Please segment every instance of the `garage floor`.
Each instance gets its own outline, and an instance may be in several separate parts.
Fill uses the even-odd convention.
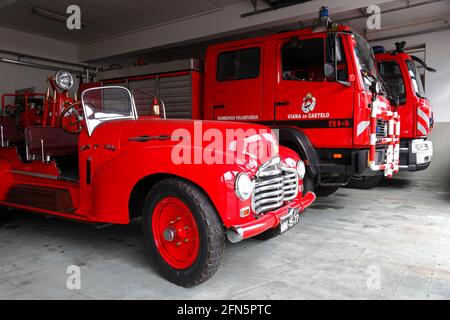
[[[332,196],[321,199],[304,214],[301,224],[281,237],[265,242],[250,240],[234,245],[228,244],[222,265],[217,274],[205,284],[192,289],[179,288],[160,277],[146,257],[142,246],[139,223],[128,226],[115,226],[99,229],[89,226],[17,212],[14,216],[0,223],[0,299],[260,299],[450,299],[450,197],[448,181],[427,180],[426,175],[407,173],[371,191],[342,189]],[[81,290],[70,291],[66,287],[66,270],[69,265],[81,266]]]

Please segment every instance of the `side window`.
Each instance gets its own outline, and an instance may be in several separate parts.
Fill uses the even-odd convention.
[[[411,80],[412,80],[413,88],[415,92],[418,97],[425,97],[424,89],[423,86],[421,78],[414,63],[411,60],[407,60],[406,62],[410,76]]]
[[[379,73],[388,86],[393,95],[398,96],[401,104],[406,103],[406,94],[405,85],[400,68],[397,62],[393,61],[384,61],[378,63],[378,67]]]
[[[218,57],[217,70],[217,81],[239,80],[244,79],[256,78],[259,76],[260,66],[260,48],[251,48],[234,51],[231,51],[220,53]]]
[[[335,34],[328,34],[327,41],[327,46],[326,50],[327,56],[326,55],[327,65],[330,71],[325,72],[327,81],[336,81],[336,74],[339,81],[348,81],[348,69],[345,51],[343,41],[342,35],[338,35],[338,42],[336,47],[335,44]],[[335,66],[335,57],[337,61],[336,66],[336,70],[334,70]]]
[[[283,80],[308,81],[324,81],[324,39],[320,38],[303,40],[295,39],[284,44],[281,49],[282,63],[282,70]]]

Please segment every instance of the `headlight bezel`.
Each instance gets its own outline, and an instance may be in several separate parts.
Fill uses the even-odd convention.
[[[299,177],[299,179],[304,179],[304,178],[306,174],[306,166],[303,160],[298,160],[296,166],[296,170]]]
[[[69,71],[61,70],[59,71],[58,71],[55,77],[55,82],[59,89],[66,91],[71,90],[74,84],[74,80],[73,76]],[[68,83],[66,83],[67,79],[69,79]]]
[[[254,182],[248,174],[244,172],[240,172],[236,177],[235,182],[235,193],[238,198],[242,201],[246,201],[250,199],[253,194],[254,190]],[[246,189],[248,190],[242,190],[244,189],[242,188]]]

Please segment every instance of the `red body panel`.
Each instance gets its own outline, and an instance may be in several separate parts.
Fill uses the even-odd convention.
[[[280,49],[281,45],[293,37],[299,37],[300,39],[325,38],[327,33],[313,33],[311,29],[305,29],[276,35],[237,41],[210,46],[207,51],[203,107],[203,118],[216,120],[221,118],[252,122],[275,123],[281,124],[285,122],[306,122],[312,120],[325,120],[324,126],[327,120],[339,121],[340,125],[334,128],[330,126],[319,128],[309,129],[307,123],[303,129],[315,148],[360,148],[369,146],[369,134],[357,136],[354,129],[359,122],[369,120],[370,116],[370,110],[369,106],[371,94],[364,90],[361,78],[353,54],[349,49],[352,45],[350,36],[343,36],[346,59],[350,77],[355,79],[348,88],[336,82],[318,81],[292,81],[282,80],[281,69]],[[254,79],[220,82],[216,80],[217,57],[221,52],[257,46],[261,47],[261,76]],[[316,106],[313,114],[308,114],[306,118],[300,118],[302,100],[310,92],[316,99]],[[213,110],[213,106],[224,106],[226,107]],[[274,106],[278,102],[283,102],[284,106]],[[350,30],[343,26],[340,30]]]
[[[143,143],[129,140],[130,137],[146,135],[150,136],[181,135],[194,139],[200,132],[200,140],[191,147],[192,152],[198,148],[205,150],[210,142],[201,139],[202,134],[209,129],[217,130],[225,134],[226,130],[237,129],[269,132],[267,128],[256,125],[201,121],[148,119],[110,121],[97,127],[91,137],[85,130],[79,135],[79,183],[58,181],[59,173],[54,162],[44,163],[37,161],[25,163],[21,160],[15,147],[0,148],[0,204],[82,221],[125,224],[129,222],[129,203],[132,190],[140,180],[152,175],[168,175],[183,178],[196,184],[207,193],[226,227],[255,222],[255,216],[239,217],[240,208],[251,206],[251,200],[241,201],[235,196],[235,176],[242,171],[254,176],[259,166],[277,154],[278,149],[274,144],[264,157],[248,157],[245,153],[231,152],[228,145],[224,150],[224,160],[228,151],[233,159],[233,164],[175,164],[172,160],[172,151],[179,140],[154,140]],[[69,189],[75,211],[71,214],[39,209],[7,202],[8,192],[12,186],[21,184]],[[295,165],[299,158],[295,153],[281,146],[280,154],[286,165]],[[305,207],[310,204],[311,199],[302,200],[300,192],[295,203]],[[275,226],[267,224],[266,229]],[[86,169],[90,161],[90,170]]]

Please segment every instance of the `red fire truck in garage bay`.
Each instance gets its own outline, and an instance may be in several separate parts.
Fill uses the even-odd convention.
[[[177,61],[98,73],[98,79],[106,85],[121,84],[131,88],[145,88],[163,99],[166,103],[168,117],[186,117],[216,120],[230,120],[265,124],[279,130],[280,144],[295,150],[307,162],[307,174],[304,181],[306,191],[314,190],[318,195],[328,195],[347,183],[352,176],[366,177],[380,174],[390,176],[398,171],[399,145],[399,125],[398,116],[391,108],[390,101],[378,79],[373,53],[367,41],[347,27],[334,25],[326,28],[312,28],[214,45],[207,49],[206,62],[203,69],[197,60]]]
[[[397,111],[401,118],[400,163],[400,170],[416,171],[426,169],[429,165],[431,161],[433,152],[433,143],[426,138],[431,132],[433,124],[433,114],[429,100],[425,96],[424,89],[420,75],[417,70],[415,62],[419,63],[428,71],[434,72],[437,71],[429,67],[419,58],[408,54],[404,52],[405,42],[396,43],[397,49],[392,52],[383,52],[385,48],[379,47],[375,48],[377,52],[375,56],[380,74],[394,96],[398,96],[399,104]]]
[[[50,79],[55,94],[36,94],[28,92],[4,96],[3,102],[9,97],[18,98],[12,103],[2,105],[0,121],[0,212],[11,207],[83,222],[127,224],[134,218],[141,217],[147,250],[164,276],[176,284],[188,287],[196,285],[210,278],[218,270],[225,245],[225,236],[233,243],[251,237],[271,238],[298,224],[300,213],[315,200],[314,193],[302,194],[302,181],[306,168],[295,152],[277,144],[276,138],[269,128],[253,124],[166,119],[160,101],[144,92],[115,86],[88,89],[83,92],[81,101],[73,100],[67,93],[73,83],[71,75],[63,71],[54,79]],[[214,149],[209,140],[203,137],[208,134],[211,139],[228,138]],[[214,152],[214,161],[206,157]]]
[[[417,171],[427,169],[431,162],[433,153],[433,145],[431,141],[427,140],[427,136],[431,132],[433,124],[433,114],[429,100],[424,95],[424,89],[421,77],[416,67],[416,63],[420,64],[427,71],[435,72],[436,70],[427,66],[423,60],[415,56],[410,55],[404,52],[405,42],[396,42],[396,50],[387,53],[383,46],[374,46],[376,62],[379,74],[391,96],[396,98],[398,105],[396,109],[400,117],[401,124],[400,141],[400,158],[399,167],[400,171]],[[373,187],[383,180],[383,175],[369,177],[353,177],[348,186],[355,188],[368,189]]]

